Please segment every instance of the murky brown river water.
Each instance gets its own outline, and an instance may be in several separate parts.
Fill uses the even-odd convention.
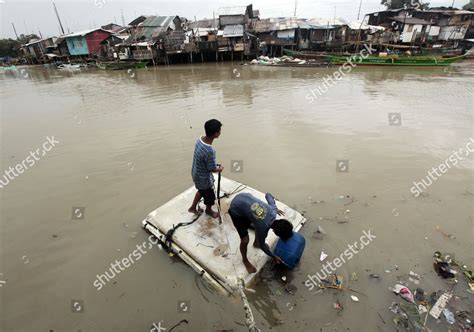
[[[190,170],[195,139],[203,133],[203,122],[214,117],[224,124],[221,137],[215,142],[219,162],[226,166],[225,176],[270,193],[304,213],[309,220],[302,232],[308,242],[299,268],[285,275],[298,289],[295,295],[286,293],[277,273],[268,268],[250,298],[258,327],[269,331],[394,331],[389,304],[399,299],[387,289],[413,270],[422,277],[418,286],[408,281],[409,288],[421,287],[427,292],[450,289],[451,285],[437,276],[432,265],[435,250],[453,253],[466,264],[474,265],[473,242],[473,154],[466,156],[431,185],[421,196],[415,198],[409,189],[470,140],[473,135],[473,62],[463,62],[447,70],[406,68],[358,68],[310,105],[306,95],[336,69],[306,69],[255,67],[226,64],[185,65],[133,71],[100,71],[91,68],[72,73],[35,66],[1,74],[1,171],[14,167],[53,136],[59,143],[31,167],[0,190],[1,216],[0,241],[0,331],[148,331],[154,322],[169,330],[182,319],[189,321],[172,331],[245,331],[243,310],[239,300],[224,297],[207,288],[191,269],[155,248],[99,291],[92,284],[98,274],[108,269],[113,261],[125,257],[149,236],[139,227],[142,220],[151,211],[192,185]],[[377,238],[338,270],[346,285],[360,292],[358,304],[352,301],[349,292],[328,290],[315,294],[303,284],[308,276],[321,270],[320,251],[325,251],[333,260],[368,229]],[[472,306],[474,300],[461,276],[456,292]],[[231,160],[243,161],[243,173],[231,173]],[[447,324],[428,319],[432,330],[447,331]],[[83,207],[84,219],[72,220],[72,207]],[[348,172],[337,172],[337,160],[348,160]],[[314,235],[319,225],[328,233],[322,239]],[[332,305],[339,300],[345,308],[339,315]],[[187,312],[178,311],[178,300],[187,302]],[[389,113],[401,113],[395,116],[398,126],[389,124]],[[381,279],[369,279],[370,272],[379,274]],[[357,272],[358,280],[349,281],[352,273]]]

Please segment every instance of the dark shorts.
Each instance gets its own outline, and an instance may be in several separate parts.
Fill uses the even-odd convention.
[[[207,206],[211,206],[215,204],[216,196],[213,188],[209,188],[207,189],[198,189],[199,193],[200,193],[204,200],[204,204]]]
[[[233,223],[241,239],[242,238],[249,235],[248,234],[248,229],[251,228],[251,221],[245,218],[238,217],[234,216],[230,210],[229,209],[229,214],[231,217]]]

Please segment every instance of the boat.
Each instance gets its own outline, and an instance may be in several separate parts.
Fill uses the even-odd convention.
[[[14,65],[2,65],[1,67],[0,65],[0,70],[5,71],[5,72],[8,71],[17,71],[17,67]]]
[[[288,56],[306,59],[324,60],[328,57],[326,52],[322,52],[302,51],[298,51],[286,49],[283,49],[283,53]]]
[[[137,69],[146,68],[148,63],[148,61],[143,62],[141,61],[114,61],[112,62],[102,62],[97,64],[97,68],[104,70],[116,70],[133,69]]]
[[[458,56],[463,54],[463,49],[461,48],[421,48],[421,55],[426,56],[447,57],[453,57]]]
[[[173,255],[177,256],[198,273],[206,283],[225,295],[236,295],[242,283],[248,288],[263,267],[270,259],[263,251],[252,246],[255,237],[254,230],[249,230],[250,241],[247,256],[257,269],[257,273],[249,274],[243,264],[239,249],[240,243],[240,238],[234,227],[228,211],[231,202],[237,193],[250,193],[265,202],[265,194],[248,186],[233,180],[222,177],[220,184],[220,208],[221,222],[204,214],[197,216],[190,214],[187,210],[195,195],[196,189],[192,187],[183,192],[149,214],[142,222],[142,227],[151,234]],[[306,222],[306,218],[296,211],[278,200],[276,203],[279,209],[285,212],[284,218],[292,223],[294,232],[298,232]],[[279,238],[270,230],[266,242],[272,250],[277,246]]]
[[[392,55],[386,56],[368,56],[364,58],[357,54],[352,56],[354,58],[353,63],[357,65],[384,66],[449,66],[452,64],[465,58],[465,55],[447,58],[427,56],[396,56]],[[329,62],[334,65],[342,65],[348,63],[350,56],[336,56],[328,55]]]

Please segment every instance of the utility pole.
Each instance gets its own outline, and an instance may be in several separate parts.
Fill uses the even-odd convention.
[[[336,12],[337,8],[335,5],[334,10],[334,20],[333,24],[335,25],[336,23]]]
[[[297,11],[298,0],[295,0],[294,15],[294,17],[296,17]]]
[[[453,0],[451,7],[452,8],[454,8],[455,0]]]
[[[13,22],[11,23],[13,28],[13,29],[16,36],[17,40],[19,39],[15,26]]]
[[[360,0],[359,8],[358,13],[357,20],[361,19],[360,18],[361,9],[362,5],[362,0]]]
[[[43,38],[42,34],[39,28],[40,27],[36,27],[38,28],[38,30],[41,40]]]
[[[55,13],[59,22],[60,27],[63,35],[65,34],[64,29],[62,23],[60,19],[60,17],[57,10],[55,3],[53,1],[53,5],[55,12]]]

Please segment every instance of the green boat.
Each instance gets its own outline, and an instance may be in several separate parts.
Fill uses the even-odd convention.
[[[465,58],[465,55],[447,58],[427,56],[387,56],[383,57],[377,56],[370,56],[363,58],[359,54],[351,56],[353,57],[352,63],[357,65],[372,66],[449,66],[452,64]],[[334,65],[342,65],[348,63],[350,58],[349,56],[335,56],[327,55],[329,62]]]
[[[133,69],[137,69],[146,68],[148,61],[144,62],[132,61],[115,61],[113,62],[106,62],[98,63],[97,66],[99,69],[106,70],[118,70]]]

